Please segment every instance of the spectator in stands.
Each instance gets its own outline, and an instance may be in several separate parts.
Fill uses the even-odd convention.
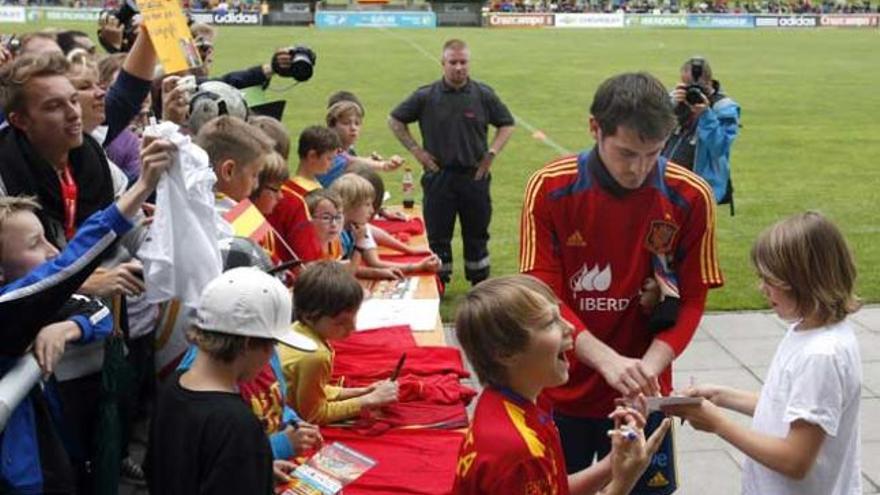
[[[308,421],[322,425],[356,417],[365,409],[375,408],[398,401],[398,383],[388,380],[382,380],[368,387],[348,388],[330,385],[333,365],[333,352],[329,342],[343,339],[355,331],[355,316],[364,296],[364,291],[358,282],[341,264],[331,261],[319,261],[306,267],[299,276],[294,293],[294,310],[298,320],[294,325],[294,330],[311,338],[319,346],[316,352],[304,352],[286,345],[281,345],[277,348],[288,387],[288,403]]]
[[[678,124],[664,146],[663,155],[676,164],[692,170],[708,182],[718,203],[730,203],[733,190],[730,178],[730,156],[732,145],[739,132],[740,106],[725,94],[719,81],[713,78],[713,72],[708,60],[696,56],[686,61],[680,68],[680,81],[672,92],[672,98],[675,105]]]
[[[456,218],[460,218],[464,252],[466,277],[473,285],[489,277],[490,271],[488,245],[491,216],[490,167],[514,131],[514,117],[489,86],[471,79],[469,75],[470,52],[465,42],[453,38],[444,44],[441,59],[443,77],[434,83],[421,87],[391,112],[389,126],[402,145],[413,154],[425,170],[422,178],[424,215],[430,248],[443,262],[439,277],[445,282],[451,281],[453,260],[451,244]],[[408,129],[408,123],[418,122],[424,146],[419,146]],[[498,130],[489,146],[487,140],[489,124]],[[462,111],[448,111],[455,107]]]
[[[304,198],[309,192],[322,187],[315,178],[330,169],[333,157],[338,151],[341,145],[338,134],[328,128],[319,126],[312,126],[303,130],[298,139],[298,149],[299,163],[295,175],[281,186],[281,197],[273,212],[268,218],[270,223],[294,252],[298,258],[306,262],[321,259],[321,252],[314,227],[312,224]],[[291,256],[287,255],[282,261],[288,261]]]

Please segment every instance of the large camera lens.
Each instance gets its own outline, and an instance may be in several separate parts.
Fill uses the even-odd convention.
[[[686,96],[685,98],[688,104],[693,105],[700,104],[704,103],[704,91],[699,85],[693,84],[687,87],[686,92]]]
[[[315,54],[307,47],[298,46],[291,51],[292,59],[291,64],[290,74],[296,81],[303,82],[309,80],[313,74],[315,59]]]

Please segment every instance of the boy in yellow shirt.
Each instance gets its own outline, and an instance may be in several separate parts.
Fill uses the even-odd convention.
[[[324,425],[358,416],[362,409],[378,407],[398,401],[398,387],[396,383],[388,380],[379,381],[368,387],[348,388],[330,385],[334,353],[328,342],[343,339],[354,331],[356,314],[363,299],[363,290],[355,278],[341,264],[331,261],[317,261],[304,269],[297,280],[294,292],[294,307],[298,320],[293,326],[296,331],[313,339],[319,348],[314,352],[304,352],[285,345],[278,345],[277,349],[288,389],[287,398],[289,405],[310,423]]]

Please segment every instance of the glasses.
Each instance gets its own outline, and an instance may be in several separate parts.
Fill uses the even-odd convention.
[[[328,214],[324,214],[315,218],[316,221],[326,224],[341,223],[343,222],[344,216],[341,214],[332,215]]]

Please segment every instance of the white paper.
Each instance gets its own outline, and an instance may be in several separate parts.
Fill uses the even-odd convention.
[[[436,328],[439,315],[439,299],[367,299],[358,310],[356,328],[358,331],[383,327],[403,325],[409,325],[413,331],[431,331]]]

